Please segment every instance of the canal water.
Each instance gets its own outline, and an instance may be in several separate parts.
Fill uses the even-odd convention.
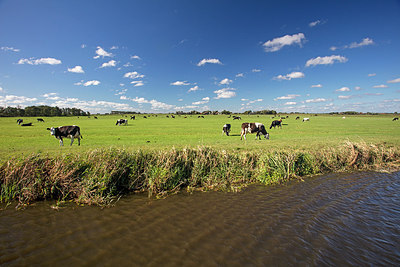
[[[159,200],[150,199],[143,195],[135,195],[123,198],[113,207],[104,209],[90,206],[80,207],[72,204],[58,210],[52,208],[53,202],[40,202],[21,211],[8,207],[0,211],[0,265],[11,266],[194,266],[262,266],[268,265],[289,266],[361,265],[400,266],[400,174],[365,173],[335,174],[316,177],[277,186],[251,186],[238,193],[209,192],[189,194],[183,193]]]

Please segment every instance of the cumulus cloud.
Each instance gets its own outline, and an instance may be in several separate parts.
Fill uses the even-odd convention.
[[[400,78],[398,78],[396,79],[387,81],[387,83],[400,83]]]
[[[135,55],[130,57],[131,59],[135,59],[140,60],[141,58],[139,56]]]
[[[94,56],[94,59],[97,59],[101,57],[103,58],[106,57],[112,57],[113,55],[113,54],[106,51],[102,48],[99,46],[98,45],[96,52],[95,50],[96,56]]]
[[[161,109],[165,110],[172,109],[176,106],[172,105],[171,105],[152,99],[154,100],[148,100],[142,97],[141,98],[137,97],[133,98],[135,99],[129,98],[125,98],[128,100],[130,100],[139,104],[149,104],[151,105],[151,109],[155,110],[159,110]]]
[[[114,60],[109,60],[111,61],[102,64],[100,68],[111,67],[115,67],[116,65],[116,61]]]
[[[58,95],[57,93],[47,93],[41,96],[44,97],[48,100],[57,100],[61,99]]]
[[[367,75],[369,76],[367,77],[371,77],[376,76],[376,73],[372,73]]]
[[[311,88],[320,88],[324,87],[320,84],[315,84],[317,85],[311,85]]]
[[[131,84],[133,84],[134,87],[139,87],[144,85],[143,81],[132,81]]]
[[[189,85],[191,84],[186,81],[176,81],[172,83],[170,83],[170,85],[179,86],[184,86]]]
[[[294,79],[301,78],[305,77],[304,73],[300,72],[292,72],[292,73],[284,75],[279,75],[273,78],[273,79],[278,80],[289,80]]]
[[[211,64],[218,64],[222,65],[222,62],[218,59],[203,59],[199,62],[198,62],[197,66],[202,66],[208,63]]]
[[[203,97],[201,101],[193,102],[192,105],[202,105],[207,103],[211,100],[210,99],[209,97]]]
[[[141,74],[137,73],[139,72],[133,71],[135,72],[131,72],[125,73],[123,77],[128,78],[135,79],[140,78],[144,78],[145,76]]]
[[[345,92],[350,91],[350,88],[348,87],[343,87],[334,91],[339,92]]]
[[[20,52],[20,49],[18,49],[11,47],[0,47],[0,50],[6,51],[19,52]]]
[[[72,68],[68,68],[68,72],[77,73],[84,73],[84,71],[82,67],[83,66],[76,65],[78,66],[76,66]]]
[[[4,90],[1,86],[0,88],[0,92],[3,92]]]
[[[286,100],[293,99],[300,96],[301,95],[293,94],[288,94],[288,95],[275,98],[274,100],[276,101],[277,100]]]
[[[57,65],[62,63],[61,60],[60,60],[53,58],[43,58],[37,59],[31,58],[29,59],[20,59],[18,62],[18,64],[24,64],[37,65],[46,64],[53,65]]]
[[[228,85],[233,82],[233,81],[227,78],[224,79],[219,82],[220,85]]]
[[[304,101],[307,103],[315,103],[324,102],[328,101],[324,98],[318,98],[314,99],[308,99]]]
[[[296,102],[287,102],[283,105],[295,105],[298,103]]]
[[[197,85],[193,87],[188,90],[188,94],[190,92],[192,92],[200,90],[199,85],[198,87]]]
[[[5,95],[7,96],[0,96],[0,106],[18,105],[22,105],[28,102],[29,103],[37,101],[37,98],[31,98],[23,96],[9,95]]]
[[[235,77],[239,78],[240,77],[244,77],[244,74],[242,73],[238,73],[238,75],[237,73]]]
[[[305,40],[305,36],[302,32],[297,34],[291,35],[286,35],[282,37],[275,38],[266,42],[263,44],[265,52],[274,52],[278,51],[284,47],[285,46],[293,45],[294,44],[298,44],[300,47],[302,44],[306,39]]]
[[[261,70],[259,69],[252,69],[252,72],[257,73],[257,72],[261,72]]]
[[[382,84],[380,85],[376,85],[372,87],[374,88],[386,88],[389,86]]]
[[[81,81],[73,84],[76,85],[82,85],[86,87],[88,86],[95,85],[99,85],[100,83],[101,82],[97,80],[93,80],[85,82],[83,80]]]
[[[333,46],[329,49],[333,51],[340,49],[351,49],[374,44],[374,41],[372,39],[368,38],[364,38],[361,42],[357,43],[358,42],[352,42],[351,44],[347,45],[340,47]]]
[[[352,95],[342,96],[344,95],[339,95],[338,98],[341,99],[349,99],[353,97]]]
[[[314,27],[321,23],[321,21],[319,20],[317,20],[309,23],[309,27]]]
[[[332,55],[330,56],[321,57],[313,58],[311,59],[306,62],[306,67],[320,65],[330,65],[336,63],[334,62],[344,63],[348,61],[348,60],[346,57],[337,55]]]
[[[237,89],[231,88],[222,88],[224,89],[220,89],[213,92],[218,95],[217,96],[213,98],[215,99],[228,98],[232,98],[236,96],[236,93],[233,91]]]

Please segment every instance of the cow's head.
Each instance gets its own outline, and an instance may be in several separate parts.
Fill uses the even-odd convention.
[[[53,127],[49,128],[46,129],[49,130],[51,135],[54,136],[55,134],[55,128]]]

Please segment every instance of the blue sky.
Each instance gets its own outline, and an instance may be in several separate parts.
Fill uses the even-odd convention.
[[[97,114],[118,110],[148,112],[163,112],[217,110],[242,111],[272,109],[281,112],[335,112],[352,110],[362,112],[400,112],[400,1],[232,1],[153,1],[102,1],[0,0],[0,106],[15,106],[46,105],[78,108]]]

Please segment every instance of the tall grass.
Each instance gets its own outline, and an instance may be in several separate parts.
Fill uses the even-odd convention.
[[[68,200],[86,204],[107,205],[121,195],[132,192],[147,192],[150,197],[161,197],[167,194],[181,190],[224,190],[233,191],[241,186],[252,183],[275,184],[309,175],[332,172],[362,170],[392,170],[400,168],[400,150],[396,147],[379,146],[371,144],[347,142],[340,147],[309,152],[296,150],[288,151],[267,151],[229,152],[202,146],[195,148],[175,149],[155,151],[145,150],[129,151],[121,149],[100,149],[81,154],[60,155],[53,157],[36,154],[23,158],[7,160],[0,168],[0,183],[1,189],[0,202],[18,201],[22,206],[38,200],[53,199],[63,201]]]

